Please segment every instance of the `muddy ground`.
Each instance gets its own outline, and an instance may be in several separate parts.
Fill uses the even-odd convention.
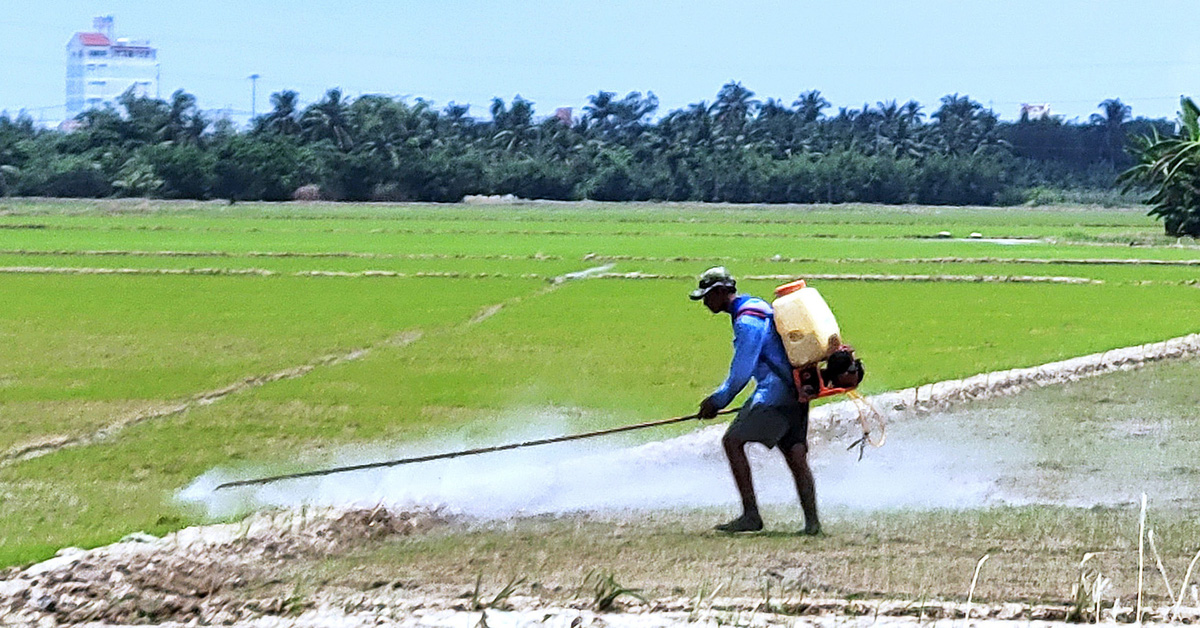
[[[66,549],[55,558],[22,571],[11,570],[0,583],[0,625],[47,626],[67,624],[120,625],[365,626],[369,625],[492,626],[543,624],[569,626],[657,626],[681,624],[790,625],[800,618],[822,624],[925,624],[939,620],[987,619],[1008,622],[1064,622],[1090,618],[1095,609],[1071,603],[1004,603],[922,598],[882,598],[871,596],[838,596],[793,585],[808,576],[802,567],[769,572],[771,586],[752,596],[723,594],[722,585],[656,595],[626,590],[610,575],[587,574],[577,588],[544,584],[514,577],[505,582],[479,577],[472,586],[439,582],[432,573],[407,577],[338,567],[339,561],[355,561],[385,545],[402,543],[405,538],[443,534],[465,524],[436,511],[393,512],[378,507],[373,510],[263,513],[239,523],[187,529],[160,539],[138,534],[120,543],[90,551]],[[1135,612],[1128,602],[1106,602],[1099,614],[1102,620],[1131,622]],[[1147,603],[1145,620],[1172,617],[1170,605]],[[1191,602],[1173,616],[1188,622],[1200,619],[1200,610]]]

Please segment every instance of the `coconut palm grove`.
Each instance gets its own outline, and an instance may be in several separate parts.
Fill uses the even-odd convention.
[[[1006,205],[1081,202],[1120,204],[1146,200],[1170,235],[1200,234],[1195,181],[1200,175],[1194,105],[1184,97],[1179,121],[1136,117],[1119,98],[1104,100],[1089,120],[1065,120],[1053,116],[1002,121],[994,111],[962,94],[946,95],[932,112],[915,101],[835,106],[815,90],[801,92],[795,100],[760,97],[739,82],[723,85],[713,99],[663,113],[654,94],[597,92],[580,113],[539,114],[533,102],[519,97],[492,100],[489,120],[471,117],[468,106],[373,95],[351,98],[334,88],[304,108],[295,90],[272,94],[272,109],[244,129],[201,112],[194,96],[180,89],[166,101],[127,93],[118,106],[84,112],[63,130],[39,129],[29,116],[0,115],[0,195],[91,198],[122,196],[181,199],[457,202],[467,195],[511,195],[533,199],[623,201],[691,201],[744,203],[875,203],[950,205]]]

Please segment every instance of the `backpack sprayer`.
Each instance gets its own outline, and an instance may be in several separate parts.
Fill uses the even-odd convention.
[[[803,279],[777,287],[773,304],[775,327],[783,342],[792,370],[792,375],[799,401],[804,402],[845,393],[858,410],[862,436],[849,446],[848,450],[858,447],[860,461],[867,444],[877,447],[882,446],[886,438],[886,426],[882,415],[856,391],[865,374],[861,360],[857,358],[852,347],[842,343],[840,329],[832,312],[817,290],[807,286]]]
[[[885,436],[883,418],[856,390],[864,374],[861,360],[856,359],[852,348],[841,343],[839,329],[831,311],[818,292],[802,280],[779,286],[773,303],[775,326],[781,337],[793,368],[792,375],[799,401],[805,402],[837,394],[846,394],[858,407],[863,436],[849,446],[848,450],[858,447],[860,461],[867,444],[877,447],[882,446]],[[516,449],[576,440],[682,422],[700,418],[697,414],[683,416],[571,435],[393,460],[228,482],[218,485],[217,490],[370,469],[398,466]],[[741,408],[720,410],[718,416],[738,412]]]

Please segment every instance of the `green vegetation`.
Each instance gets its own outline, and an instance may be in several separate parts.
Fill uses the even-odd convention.
[[[801,92],[795,100],[761,99],[738,82],[725,84],[712,100],[661,114],[654,94],[631,93],[622,98],[603,90],[590,97],[580,116],[535,116],[534,103],[521,98],[492,100],[488,121],[468,116],[468,107],[451,103],[440,111],[427,101],[368,94],[352,100],[335,88],[305,108],[294,90],[271,95],[273,109],[241,132],[227,120],[210,120],[196,108],[196,98],[180,89],[168,101],[124,95],[119,107],[81,113],[70,132],[39,130],[30,118],[0,116],[0,195],[96,198],[115,196],[177,199],[407,201],[456,202],[472,194],[512,194],[526,198],[568,200],[805,203],[877,202],[894,204],[977,205],[1043,204],[1079,199],[1111,206],[1131,202],[1114,187],[1115,173],[1131,164],[1124,151],[1127,136],[1169,130],[1167,120],[1131,119],[1130,108],[1114,98],[1098,104],[1100,112],[1082,124],[1049,118],[1002,123],[994,112],[966,96],[946,95],[935,110],[925,111],[919,103],[889,101],[837,109],[816,90]]]
[[[1190,98],[1182,97],[1177,136],[1162,137],[1156,131],[1152,138],[1142,138],[1136,152],[1140,163],[1122,175],[1126,180],[1156,189],[1149,201],[1153,206],[1150,214],[1161,218],[1169,235],[1200,237],[1200,108]]]
[[[456,287],[449,279],[390,280],[385,290],[367,290],[356,282],[288,278],[198,277],[24,276],[0,275],[0,288],[10,301],[0,319],[7,349],[0,392],[0,417],[6,428],[0,436],[0,451],[38,437],[99,428],[124,411],[148,408],[224,386],[249,376],[268,374],[328,355],[373,345],[403,332],[423,332],[467,319],[483,307],[529,290],[532,281],[492,281],[454,299],[434,299],[413,308],[412,301],[427,291],[446,294]]]
[[[608,426],[687,413],[723,376],[728,357],[728,326],[684,298],[699,270],[723,262],[739,276],[837,274],[1067,275],[1103,281],[1092,285],[815,281],[837,312],[847,336],[868,362],[867,390],[880,391],[1002,368],[1022,366],[1200,331],[1200,296],[1193,266],[1065,264],[1041,265],[1013,260],[1196,260],[1199,254],[1159,235],[1152,220],[1135,211],[1058,208],[1015,211],[917,207],[782,208],[576,204],[491,207],[279,205],[181,203],[0,201],[0,289],[9,305],[0,311],[0,420],[5,424],[0,453],[60,438],[84,441],[33,459],[5,458],[0,464],[0,565],[43,559],[65,544],[104,544],[135,530],[161,532],[199,521],[172,502],[175,491],[214,467],[280,470],[322,465],[343,445],[391,445],[426,438],[495,440],[525,408],[569,408],[573,428]],[[307,365],[312,371],[241,390],[220,400],[124,427],[105,439],[90,440],[102,428],[246,380]],[[7,273],[15,267],[270,270],[274,275],[72,275]],[[660,279],[605,278],[551,283],[545,278],[611,263],[613,273],[652,272]],[[1021,244],[929,237],[942,231],[1035,239]],[[305,276],[311,269],[330,272],[395,271],[406,277]],[[780,280],[743,280],[744,290],[765,296]]]

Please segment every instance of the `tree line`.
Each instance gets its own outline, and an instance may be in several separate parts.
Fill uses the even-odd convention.
[[[452,103],[440,109],[424,99],[410,101],[377,94],[348,99],[339,89],[328,90],[320,100],[302,108],[296,91],[273,93],[271,110],[241,130],[226,119],[211,119],[199,110],[195,96],[180,90],[167,101],[124,94],[119,105],[82,113],[67,131],[39,129],[27,116],[0,116],[0,194],[65,197],[131,196],[182,199],[276,200],[301,199],[453,202],[472,194],[512,194],[523,198],[788,203],[858,202],[998,205],[1021,203],[1033,188],[1115,190],[1117,173],[1134,164],[1125,148],[1131,137],[1172,131],[1170,121],[1132,118],[1130,108],[1117,99],[1105,100],[1087,122],[1066,121],[1055,117],[1003,122],[994,112],[966,96],[948,95],[929,113],[919,103],[888,101],[836,109],[819,91],[804,91],[791,104],[772,98],[761,100],[739,82],[725,84],[713,99],[661,114],[655,94],[597,92],[577,116],[536,117],[533,103],[521,97],[490,102],[490,120],[473,119],[466,106]]]

